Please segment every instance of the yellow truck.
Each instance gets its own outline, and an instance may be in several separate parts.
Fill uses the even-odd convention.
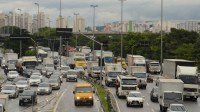
[[[126,69],[127,67],[126,61],[125,58],[118,57],[116,58],[115,59],[116,64],[122,64],[122,68]]]
[[[93,93],[94,95],[95,91],[93,91],[93,86],[91,84],[87,83],[77,83],[75,86],[75,88],[73,92],[74,96],[74,102],[75,106],[78,106],[80,104],[91,104],[89,105],[93,106],[94,98]]]

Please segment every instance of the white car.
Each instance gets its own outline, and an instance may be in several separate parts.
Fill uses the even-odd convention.
[[[17,82],[16,83],[17,88],[18,86],[19,92],[23,92],[25,90],[29,90],[30,88],[29,83],[28,85],[28,81],[22,80],[20,80]]]
[[[144,99],[144,98],[141,93],[142,92],[134,91],[130,91],[126,98],[127,103],[127,107],[131,106],[138,105],[142,107],[143,107]]]
[[[182,104],[170,104],[169,109],[168,107],[167,112],[188,112],[184,105]]]
[[[37,85],[38,86],[42,81],[40,76],[36,75],[32,75],[29,80],[29,82],[30,86],[35,85]]]
[[[9,71],[7,74],[7,80],[12,80],[19,76],[19,73],[16,71]]]

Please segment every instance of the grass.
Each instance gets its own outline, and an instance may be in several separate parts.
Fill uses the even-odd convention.
[[[0,80],[4,80],[4,77],[2,76],[0,76]]]
[[[104,87],[100,85],[96,84],[94,84],[98,92],[99,98],[105,110],[105,112],[109,112],[109,108],[107,98],[107,93]]]

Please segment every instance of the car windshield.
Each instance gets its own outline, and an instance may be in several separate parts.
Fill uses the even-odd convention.
[[[122,85],[133,85],[137,84],[136,79],[122,79]]]
[[[129,95],[127,96],[132,97],[141,97],[141,93],[129,93]]]
[[[171,108],[172,111],[182,112],[185,111],[185,107],[181,105],[172,105]]]
[[[100,69],[101,71],[101,67],[97,66],[95,66],[91,69],[99,71]]]
[[[15,84],[26,85],[27,83],[27,81],[19,81]]]
[[[3,85],[2,90],[15,90],[16,86],[4,86]]]
[[[76,92],[80,93],[85,92],[92,92],[92,88],[90,87],[77,87],[76,90]]]
[[[56,80],[49,80],[49,83],[58,83],[58,81]]]
[[[29,95],[27,96],[31,95],[34,95],[34,92],[32,91],[23,91],[24,92],[21,94],[25,95]]]
[[[81,58],[77,58],[76,61],[85,61],[85,59]]]
[[[49,84],[39,84],[38,88],[39,87],[49,87]]]
[[[146,73],[134,73],[134,76],[138,78],[146,78]]]
[[[69,70],[71,68],[67,67],[61,67],[61,70]]]
[[[40,77],[38,76],[31,76],[30,79],[40,79]]]
[[[75,71],[68,71],[68,73],[66,74],[71,75],[77,75],[77,72]]]
[[[39,73],[32,73],[32,75],[42,75]]]
[[[114,77],[115,78],[122,73],[120,72],[109,72],[108,75],[110,77]]]
[[[9,71],[9,74],[17,74],[17,71]]]

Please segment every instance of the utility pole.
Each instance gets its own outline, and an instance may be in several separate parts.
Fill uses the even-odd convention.
[[[20,10],[19,22],[20,20],[19,24],[20,28],[19,26],[20,30],[20,37],[21,35],[21,9],[18,8],[19,12]],[[20,39],[20,57],[22,57],[22,43]]]
[[[61,60],[62,48],[62,36],[60,34],[60,68],[61,68]],[[60,1],[60,19],[59,17],[60,21],[60,29],[61,27],[61,23],[62,25],[61,20],[62,22],[61,9],[61,0]],[[61,69],[60,69],[60,70],[61,70]]]

